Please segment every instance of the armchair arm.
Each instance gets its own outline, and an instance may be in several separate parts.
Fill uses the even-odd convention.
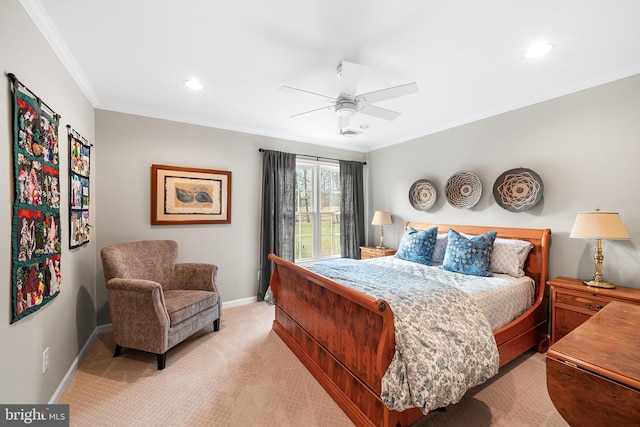
[[[147,280],[114,278],[105,283],[109,293],[109,304],[116,343],[122,346],[160,354],[166,352],[168,348],[168,333],[170,326],[170,320],[166,308],[162,288],[159,283]]]
[[[174,265],[174,285],[176,289],[186,289],[212,291],[218,293],[216,281],[218,269],[217,265],[202,263],[180,263]]]
[[[148,293],[152,293],[154,289],[158,289],[163,290],[160,284],[156,282],[148,280],[137,279],[133,279],[113,278],[106,283],[106,287],[110,290],[119,290],[137,292]]]

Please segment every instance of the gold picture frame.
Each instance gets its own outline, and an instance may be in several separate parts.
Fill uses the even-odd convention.
[[[151,169],[151,225],[207,224],[231,224],[231,172],[227,171],[160,165],[152,164]]]

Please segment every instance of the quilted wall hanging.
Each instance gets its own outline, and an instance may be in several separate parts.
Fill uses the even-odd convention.
[[[60,191],[58,129],[60,117],[12,74],[8,74],[10,82],[13,101],[13,147],[14,195],[12,229],[12,275],[11,279],[13,312],[12,323],[36,311],[59,295],[61,284]]]
[[[76,131],[72,129],[70,125],[67,125],[68,133],[70,158],[69,169],[70,210],[69,213],[69,248],[76,248],[88,243],[90,227],[89,217],[90,195],[89,175],[90,171],[91,147],[87,140]]]

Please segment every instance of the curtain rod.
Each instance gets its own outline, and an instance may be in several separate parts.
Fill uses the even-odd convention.
[[[340,161],[341,159],[319,156],[315,156],[303,154],[301,154],[291,153],[296,155],[297,156],[305,157],[318,160],[322,159],[327,160]],[[259,152],[264,152],[268,150],[261,148],[260,149],[259,147]],[[362,165],[367,165],[367,162],[358,162],[364,164]]]

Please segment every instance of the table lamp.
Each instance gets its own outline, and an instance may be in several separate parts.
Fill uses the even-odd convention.
[[[595,272],[592,281],[584,281],[585,285],[606,288],[615,288],[615,284],[604,281],[602,273],[603,257],[601,239],[616,240],[626,240],[630,238],[627,230],[620,218],[617,212],[603,212],[597,209],[595,211],[578,213],[577,217],[570,234],[570,238],[575,238],[596,239],[596,246],[594,258],[595,262]]]
[[[383,229],[384,225],[391,225],[392,221],[390,213],[386,211],[376,211],[372,221],[372,225],[380,225],[380,244],[375,248],[380,249],[385,249],[383,241],[384,232]]]

